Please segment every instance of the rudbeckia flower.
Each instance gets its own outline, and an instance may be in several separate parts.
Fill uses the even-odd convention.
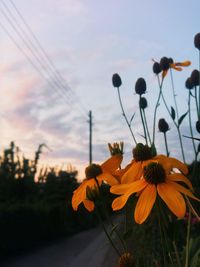
[[[162,76],[163,80],[164,78],[167,74],[169,69],[171,68],[177,71],[182,71],[183,68],[181,67],[186,67],[191,65],[191,62],[190,61],[178,62],[173,62],[173,59],[165,57],[163,57],[162,59],[161,57],[160,64],[162,71],[163,69]]]
[[[100,187],[103,181],[113,181],[113,179],[115,179],[112,174],[114,174],[119,167],[122,161],[122,154],[118,154],[111,157],[102,164],[103,165],[92,164],[86,168],[85,173],[86,173],[86,177],[78,188],[73,192],[72,201],[72,206],[74,210],[77,210],[79,205],[83,202],[84,205],[86,209],[90,212],[94,210],[94,203],[93,201],[88,199],[87,196],[87,188],[94,189],[96,190],[97,186],[97,182]]]
[[[135,193],[138,193],[139,197],[135,209],[134,216],[135,220],[138,224],[142,224],[146,220],[150,213],[153,207],[157,197],[157,194],[163,200],[171,211],[179,218],[183,218],[186,212],[186,204],[183,195],[185,195],[194,199],[200,201],[200,200],[193,195],[191,182],[182,174],[187,172],[187,167],[181,162],[176,159],[166,157],[162,156],[160,161],[158,162],[153,161],[147,165],[143,168],[141,178],[132,183],[112,186],[110,190],[113,194],[122,195],[118,197],[113,201],[112,206],[113,210],[118,210],[124,207],[130,196]],[[176,173],[171,171],[175,168],[183,172],[181,173]],[[184,186],[179,183],[180,182],[184,183],[187,187]]]

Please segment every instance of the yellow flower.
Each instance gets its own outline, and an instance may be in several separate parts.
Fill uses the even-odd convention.
[[[77,210],[79,205],[83,202],[84,205],[86,209],[90,212],[94,210],[94,202],[88,199],[87,198],[87,188],[96,189],[97,185],[97,181],[99,186],[101,186],[102,182],[105,181],[109,183],[109,182],[114,184],[115,179],[113,175],[119,167],[122,161],[122,155],[118,154],[111,157],[107,160],[101,165],[92,164],[85,169],[86,177],[79,187],[73,192],[72,201],[72,206],[74,210]]]
[[[128,184],[114,185],[110,190],[113,194],[122,195],[118,197],[113,201],[112,206],[113,210],[118,210],[124,207],[130,196],[135,193],[138,193],[139,195],[134,214],[135,220],[137,223],[142,224],[146,220],[149,215],[156,200],[157,193],[175,215],[180,218],[184,217],[186,210],[186,206],[184,198],[182,194],[190,197],[199,201],[191,192],[192,188],[191,182],[182,174],[187,174],[187,167],[181,162],[176,159],[168,158],[164,156],[160,156],[159,160],[156,162],[154,160],[143,168],[142,173],[140,179]],[[174,168],[178,169],[183,173],[177,173],[173,171]],[[177,182],[181,182],[187,185],[187,188]]]

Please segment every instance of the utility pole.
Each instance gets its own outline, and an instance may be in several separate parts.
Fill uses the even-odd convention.
[[[89,114],[89,164],[92,164],[92,112],[90,109]]]

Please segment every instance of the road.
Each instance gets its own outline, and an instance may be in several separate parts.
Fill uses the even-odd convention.
[[[37,251],[32,252],[25,256],[16,258],[1,264],[2,267],[67,267],[115,267],[117,264],[117,257],[113,249],[108,242],[104,232],[99,227],[86,231],[80,233],[63,241],[50,245]]]

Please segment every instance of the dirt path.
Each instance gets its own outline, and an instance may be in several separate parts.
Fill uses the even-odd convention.
[[[106,238],[104,232],[102,232],[101,228],[96,228],[88,231],[83,232],[72,237],[66,240],[52,245],[44,248],[40,250],[29,254],[23,257],[16,258],[8,262],[3,263],[2,267],[109,267],[116,267],[116,257]]]

